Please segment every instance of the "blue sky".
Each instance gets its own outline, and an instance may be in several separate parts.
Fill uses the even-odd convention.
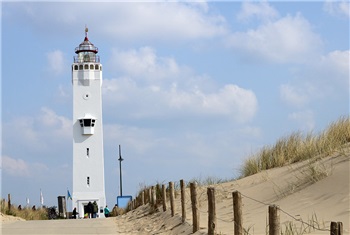
[[[316,133],[349,112],[349,2],[217,2],[102,2],[5,2],[1,3],[1,56],[2,141],[1,194],[5,199],[10,192],[14,203],[24,205],[28,196],[31,204],[39,205],[40,188],[47,206],[57,205],[57,196],[66,194],[67,188],[72,191],[72,97],[71,68],[75,48],[83,41],[85,25],[89,27],[89,40],[98,47],[103,67],[103,112],[106,190],[107,203],[112,206],[119,191],[118,145],[122,145],[123,165],[123,194],[135,195],[142,186],[198,178],[215,177],[224,179],[237,177],[244,159],[265,145],[273,144],[278,138],[296,131]]]

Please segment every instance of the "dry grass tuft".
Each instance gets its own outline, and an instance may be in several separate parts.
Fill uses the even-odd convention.
[[[263,147],[259,152],[251,156],[245,161],[241,170],[241,177],[244,177],[255,174],[264,170],[287,165],[321,156],[325,156],[342,148],[345,144],[350,142],[350,121],[349,117],[342,117],[337,121],[330,124],[327,129],[317,135],[315,135],[311,132],[305,135],[299,132],[295,132],[288,136],[280,139],[272,146]]]
[[[10,209],[8,206],[8,204],[5,200],[1,200],[1,211],[3,214],[10,215],[14,216],[19,217],[26,220],[47,220],[48,218],[47,211],[45,208],[41,208],[36,210],[31,210],[33,209],[29,208],[17,209],[19,208],[15,205],[11,205]]]

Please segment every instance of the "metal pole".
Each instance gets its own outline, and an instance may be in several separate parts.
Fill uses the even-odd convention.
[[[122,175],[121,162],[124,160],[121,156],[121,145],[119,145],[119,157],[118,161],[119,159],[120,173],[120,196],[122,196]]]

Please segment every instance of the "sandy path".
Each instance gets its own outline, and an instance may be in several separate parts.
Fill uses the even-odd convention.
[[[115,218],[109,218],[107,219],[93,219],[61,220],[47,220],[25,221],[3,221],[2,223],[1,230],[3,235],[12,235],[16,234],[37,235],[42,234],[49,235],[72,234],[78,235],[79,234],[96,234],[113,235],[117,234],[116,231],[116,227]]]

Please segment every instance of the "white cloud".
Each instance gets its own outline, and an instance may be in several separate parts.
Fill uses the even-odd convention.
[[[48,63],[48,70],[53,72],[55,75],[59,75],[60,74],[66,70],[66,65],[65,65],[63,52],[59,50],[54,50],[56,51],[48,52],[46,55],[46,56]]]
[[[318,58],[318,60],[310,61],[306,70],[302,70],[297,74],[293,75],[296,77],[289,83],[280,85],[280,98],[288,104],[297,108],[302,108],[318,100],[322,102],[326,99],[338,100],[342,98],[344,94],[344,90],[348,95],[350,70],[349,66],[350,58],[350,51],[334,51]]]
[[[287,84],[282,84],[280,87],[280,95],[282,99],[283,100],[290,104],[295,106],[300,107],[304,106],[308,101],[308,97],[305,91],[304,91],[297,87]]]
[[[341,16],[350,17],[350,6],[348,1],[327,1],[324,3],[324,7],[323,9],[328,13],[332,15],[336,15]]]
[[[57,148],[65,143],[65,141],[70,141],[72,137],[72,121],[62,116],[57,115],[56,113],[48,108],[44,107],[38,115],[33,117],[17,117],[8,122],[4,122],[3,127],[3,134],[7,137],[3,139],[3,146],[5,150],[8,148],[16,148],[16,146],[21,146],[21,149],[29,149],[35,152],[41,152],[50,151]]]
[[[322,56],[320,62],[316,64],[316,69],[321,72],[319,73],[328,80],[333,83],[335,82],[341,86],[342,87],[348,89],[349,83],[349,74],[350,67],[349,69],[350,59],[350,52],[349,50],[345,51],[340,51],[336,50],[338,51],[333,51],[324,56]]]
[[[302,130],[308,131],[312,131],[315,127],[314,113],[310,110],[304,110],[306,111],[294,112],[290,114],[289,114],[288,118],[293,121],[298,123],[298,124]]]
[[[205,2],[188,3],[182,2],[111,2],[88,3],[78,2],[70,3],[67,2],[63,3],[21,3],[11,9],[11,14],[5,15],[12,20],[29,20],[41,31],[50,32],[59,29],[66,34],[72,33],[75,30],[83,27],[83,23],[87,24],[91,31],[102,36],[118,40],[132,41],[137,40],[167,41],[192,40],[202,38],[211,38],[226,33],[226,23],[224,18],[220,15],[210,13],[208,6]]]
[[[1,166],[5,174],[18,177],[32,177],[41,173],[48,171],[49,168],[44,164],[42,163],[30,163],[22,159],[11,158],[11,157],[5,155],[1,157]]]
[[[248,2],[246,1],[242,3],[242,7],[240,12],[237,15],[237,19],[241,21],[245,21],[250,19],[255,16],[258,20],[268,20],[276,18],[279,14],[274,8],[270,6],[268,2]]]
[[[167,116],[185,116],[190,115],[219,116],[238,121],[248,121],[255,115],[257,108],[257,100],[253,92],[242,88],[233,84],[227,84],[220,88],[217,88],[212,79],[205,76],[197,76],[188,67],[179,65],[173,58],[163,57],[158,56],[153,48],[144,47],[137,50],[121,51],[117,52],[112,60],[113,67],[118,67],[126,74],[121,78],[104,80],[103,88],[104,98],[109,104],[122,104],[133,110],[132,117]]]
[[[293,17],[289,15],[273,22],[268,22],[260,26],[255,30],[249,30],[245,32],[237,32],[232,34],[227,41],[227,45],[239,51],[244,55],[252,60],[266,60],[279,63],[288,63],[286,62],[302,63],[306,62],[318,55],[322,44],[320,37],[312,31],[312,28],[309,22],[299,14]]]
[[[148,47],[143,47],[138,50],[132,49],[134,50],[125,51],[113,50],[112,60],[111,63],[118,66],[120,71],[135,77],[136,79],[140,76],[143,77],[147,76],[147,79],[156,80],[160,78],[163,78],[172,74],[178,74],[179,70],[179,67],[173,58],[160,57],[156,55],[155,49]]]
[[[144,154],[159,145],[163,141],[159,137],[155,136],[154,129],[153,131],[149,129],[139,127],[130,125],[129,126],[114,124],[105,124],[104,126],[105,144],[111,146],[115,145],[115,140],[121,141],[125,147],[132,149],[137,153],[141,153]],[[164,146],[164,142],[160,145]]]
[[[145,37],[155,39],[164,39],[168,40],[177,39],[187,39],[210,38],[226,32],[224,18],[219,15],[209,15],[204,12],[202,7],[196,7],[196,5],[189,5],[178,2],[168,3],[162,3],[143,4],[139,3],[123,5],[121,10],[123,18],[117,19],[124,21],[117,27],[111,28],[111,33],[116,35],[119,37],[126,37],[130,39],[136,37]]]
[[[24,160],[20,159],[16,159],[6,156],[2,156],[1,163],[2,168],[5,173],[9,174],[9,175],[22,177],[23,176],[29,176],[30,174],[29,166]]]
[[[182,111],[187,114],[192,112],[206,115],[225,116],[230,117],[238,121],[246,121],[251,119],[255,115],[257,108],[257,102],[254,92],[241,88],[236,85],[228,84],[219,90],[212,93],[204,93],[199,90],[193,92],[179,91],[175,87],[167,94],[170,106]]]
[[[264,135],[262,135],[262,131],[260,127],[250,126],[244,126],[243,128],[238,131],[245,137],[247,136],[251,137],[253,136],[255,138],[260,138]]]
[[[43,124],[43,128],[47,130],[52,130],[52,134],[57,138],[63,138],[65,139],[71,137],[72,127],[72,120],[67,118],[63,116],[58,115],[52,110],[44,106],[41,110],[41,114],[37,119],[39,123]]]

